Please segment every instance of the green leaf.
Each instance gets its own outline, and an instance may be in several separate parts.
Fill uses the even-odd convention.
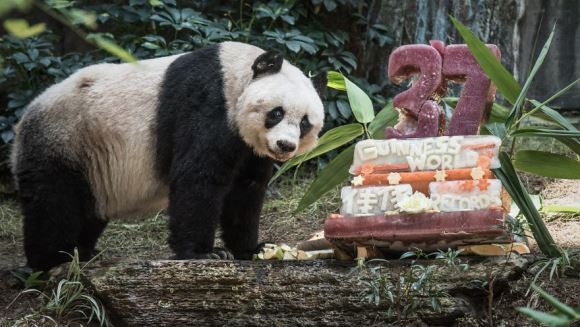
[[[544,212],[552,212],[567,213],[571,213],[580,214],[580,207],[561,205],[543,205],[542,210]]]
[[[97,17],[95,13],[75,8],[72,8],[66,11],[67,17],[71,20],[73,24],[79,24],[83,25],[88,28],[93,29],[97,29]]]
[[[495,122],[497,123],[491,123],[484,125],[484,127],[489,133],[502,139],[505,137],[506,133],[506,129],[504,124]]]
[[[293,158],[284,163],[272,178],[271,177],[270,183],[276,179],[289,169],[306,161],[337,148],[349,142],[363,134],[364,130],[362,125],[357,123],[336,127],[326,132],[319,140],[317,147],[308,152]]]
[[[567,326],[570,324],[569,319],[539,311],[529,308],[525,307],[516,308],[518,311],[528,316],[534,320],[548,326],[554,327]]]
[[[517,98],[521,91],[521,87],[511,74],[501,64],[491,51],[487,48],[485,44],[478,39],[471,31],[455,18],[450,15],[450,19],[465,41],[473,55],[489,78],[493,81],[497,88],[508,101],[513,104],[516,102]]]
[[[295,212],[299,212],[315,202],[328,192],[348,179],[349,175],[348,171],[353,159],[355,145],[353,144],[338,155],[329,163],[326,166],[323,170],[319,172],[317,178],[314,180],[301,200]]]
[[[489,119],[487,120],[491,123],[498,122],[504,124],[506,120],[509,115],[510,111],[510,109],[506,107],[494,102],[492,106],[492,108]]]
[[[21,19],[7,19],[3,25],[6,30],[13,36],[24,39],[35,36],[43,32],[46,27],[46,23],[40,23],[30,26],[27,20]]]
[[[540,68],[548,52],[551,45],[555,31],[555,24],[552,30],[537,59],[522,89],[519,94],[517,99],[513,106],[512,110],[506,122],[506,126],[509,130],[511,128],[513,123],[520,117],[521,113],[521,107],[524,102],[527,92],[537,72]]]
[[[568,120],[555,110],[545,105],[542,105],[539,101],[535,100],[531,100],[529,101],[548,117],[548,120],[553,122],[568,130],[573,131],[579,130],[571,124]]]
[[[112,41],[103,37],[103,36],[96,34],[90,34],[87,38],[89,40],[94,41],[96,45],[106,51],[122,60],[126,62],[137,62],[137,58]]]
[[[580,162],[563,155],[548,152],[529,150],[524,150],[516,152],[514,160],[514,165],[517,169],[542,176],[554,178],[567,179],[580,179]]]
[[[580,156],[580,140],[574,138],[560,137],[555,137],[555,139],[556,139],[565,145],[573,151],[579,156]]]
[[[555,309],[568,317],[572,319],[580,319],[580,315],[571,307],[561,302],[551,295],[546,292],[535,284],[532,284],[531,287],[545,300],[552,305]]]
[[[351,108],[355,117],[358,122],[365,124],[371,122],[375,117],[373,105],[371,100],[366,93],[360,89],[357,85],[353,83],[344,76],[344,80],[346,87],[347,94]]]
[[[526,136],[549,137],[557,137],[576,138],[580,137],[580,131],[576,130],[577,131],[563,130],[552,129],[536,128],[519,128],[512,132],[510,136]]]
[[[3,0],[1,1],[0,2],[0,16],[2,16],[10,11],[14,9],[17,9],[22,12],[22,11],[26,11],[30,8],[33,3],[33,0]]]
[[[540,249],[546,256],[554,258],[562,256],[561,250],[555,243],[533,202],[518,176],[507,153],[502,151],[499,156],[501,167],[497,169],[493,169],[494,174],[500,179],[503,185],[527,220],[532,231],[535,239]]]
[[[336,71],[328,71],[327,74],[327,87],[342,91],[346,91],[346,87],[343,75],[340,73]]]
[[[510,109],[504,106],[494,102],[492,106],[491,112],[487,123],[505,123],[505,121],[509,115]],[[450,107],[455,109],[457,103],[459,99],[458,97],[446,97],[442,100]]]
[[[372,138],[377,139],[383,139],[386,127],[390,126],[394,126],[398,121],[398,112],[394,108],[391,99],[385,106],[384,108],[379,111],[374,119],[370,123],[368,129],[370,134]]]

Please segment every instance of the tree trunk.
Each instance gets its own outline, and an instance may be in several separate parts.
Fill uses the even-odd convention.
[[[377,306],[362,301],[360,280],[368,280],[369,274],[355,271],[356,265],[352,262],[347,263],[328,260],[311,261],[144,261],[122,262],[114,266],[96,269],[88,272],[88,278],[97,295],[102,299],[116,324],[133,326],[154,325],[256,325],[260,326],[293,325],[308,325],[365,326],[373,324],[383,324],[388,321],[384,302]],[[504,258],[474,259],[468,272],[459,272],[438,263],[432,284],[451,295],[441,298],[441,312],[432,310],[428,299],[408,299],[420,304],[412,317],[417,318],[430,325],[451,323],[456,319],[474,311],[485,302],[486,292],[485,288],[474,287],[473,280],[489,281],[493,275],[496,295],[510,280],[518,277],[528,264],[528,259],[513,254],[508,260]],[[389,262],[387,266],[393,280],[399,280],[393,272],[404,273],[411,262],[402,260]],[[426,261],[424,265],[437,263]]]

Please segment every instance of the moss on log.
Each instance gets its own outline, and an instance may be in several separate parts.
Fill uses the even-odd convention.
[[[388,321],[385,303],[378,306],[361,301],[360,274],[354,270],[356,264],[333,261],[205,261],[129,261],[88,271],[88,279],[97,295],[102,299],[114,321],[120,325],[138,326],[149,325],[226,325],[276,326],[281,325],[380,325]],[[459,318],[481,310],[488,290],[473,285],[472,280],[489,281],[493,276],[496,294],[511,280],[518,277],[530,262],[524,257],[513,255],[508,258],[493,258],[472,260],[470,269],[466,272],[450,272],[449,268],[438,264],[434,278],[438,286],[450,295],[441,299],[441,312],[433,311],[426,303],[414,315],[429,325],[448,324]],[[410,261],[396,260],[387,262],[386,267],[400,271],[408,268]]]

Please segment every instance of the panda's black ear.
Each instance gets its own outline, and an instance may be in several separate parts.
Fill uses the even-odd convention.
[[[271,74],[279,72],[282,66],[284,58],[283,58],[282,54],[276,51],[271,50],[264,53],[257,57],[252,66],[253,74],[253,79],[267,74]]]
[[[321,70],[317,75],[312,78],[312,82],[320,98],[324,98],[327,85],[328,82],[327,77],[327,71],[325,70]]]

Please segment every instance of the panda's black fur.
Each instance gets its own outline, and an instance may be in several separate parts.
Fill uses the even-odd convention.
[[[251,148],[245,144],[238,134],[228,128],[224,93],[214,91],[224,89],[217,53],[217,46],[212,46],[180,57],[168,68],[167,77],[163,83],[157,120],[158,139],[157,152],[158,171],[170,186],[170,199],[169,210],[171,235],[169,243],[178,258],[204,258],[213,248],[215,226],[221,223],[223,233],[222,237],[227,248],[231,250],[236,258],[249,259],[257,244],[258,220],[266,187],[272,171],[272,159],[256,157]],[[199,154],[203,154],[205,160],[198,160]],[[197,140],[192,144],[191,139]]]
[[[213,248],[216,226],[221,225],[225,247],[238,259],[249,259],[257,247],[259,217],[268,181],[272,172],[272,158],[260,156],[244,141],[228,118],[222,66],[219,55],[220,45],[215,45],[180,56],[169,65],[159,91],[159,99],[153,129],[156,135],[155,171],[159,178],[168,185],[170,245],[178,259],[201,258],[230,258],[229,252]],[[46,132],[46,110],[34,110],[37,103],[33,102],[18,129],[16,149],[13,160],[13,167],[24,217],[24,247],[29,266],[36,270],[45,270],[71,259],[64,252],[71,253],[76,246],[82,261],[94,256],[94,247],[108,220],[96,215],[96,199],[91,187],[86,165],[63,155],[63,149],[69,141],[56,140],[52,133]],[[257,58],[252,67],[254,78],[279,72],[283,59],[275,53],[267,52]],[[96,141],[82,146],[89,147],[85,161],[91,160],[90,147],[98,148],[100,144]],[[304,137],[301,124],[300,138]]]

